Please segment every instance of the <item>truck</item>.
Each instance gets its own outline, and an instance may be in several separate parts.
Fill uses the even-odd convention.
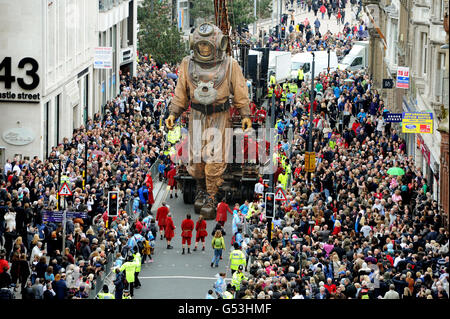
[[[287,81],[290,79],[291,59],[291,52],[281,51],[270,51],[269,56],[269,61],[268,72],[269,76],[274,73],[277,83],[282,83]]]
[[[308,52],[299,53],[295,54],[292,58],[291,68],[290,79],[293,80],[297,79],[298,73],[299,68],[303,67],[304,75],[305,80],[311,79],[312,74],[312,63],[313,57],[312,52],[315,56],[315,68],[314,77],[318,75],[321,72],[327,71],[328,65],[328,51],[312,51]],[[338,60],[335,51],[330,51],[330,72],[336,69],[338,65]]]
[[[248,141],[244,144],[253,143],[257,143],[254,149],[249,147],[246,152],[244,151],[244,155],[243,163],[239,163],[236,159],[238,148],[245,145],[236,145],[236,137],[233,137],[232,149],[233,153],[233,163],[229,163],[226,170],[222,176],[224,182],[216,196],[219,202],[224,197],[227,203],[237,202],[241,202],[254,199],[254,187],[261,176],[261,169],[272,164],[271,157],[266,153],[267,157],[264,162],[260,162],[260,158],[257,156],[256,160],[249,159],[252,154],[248,153],[258,147],[259,152],[268,151],[268,143],[263,137],[258,136],[260,124],[254,123],[252,128],[256,128],[255,135],[245,139],[246,133],[242,133],[241,141]],[[184,163],[181,163],[179,159],[175,157],[172,160],[179,163],[177,166],[177,172],[175,179],[183,194],[183,200],[185,204],[195,204],[195,199],[197,192],[196,180],[188,173],[186,163],[187,159],[184,159]],[[237,111],[231,110],[232,115],[231,120],[233,129],[239,129],[241,126],[241,117]],[[208,219],[215,219],[215,210],[208,213],[203,213],[203,218]],[[179,147],[187,147],[186,137],[180,143]],[[201,207],[194,205],[194,210],[199,215]],[[183,116],[188,116],[189,111],[186,111]],[[262,174],[264,178],[268,178],[266,174]],[[253,120],[255,115],[249,117]],[[267,103],[262,107],[267,108]]]
[[[363,69],[368,67],[369,52],[369,41],[356,41],[353,46],[349,53],[346,55],[338,66],[338,69],[343,70],[354,71]]]

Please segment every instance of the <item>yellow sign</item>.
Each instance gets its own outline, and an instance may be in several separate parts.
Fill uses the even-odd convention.
[[[409,112],[404,112],[402,115],[402,133],[433,133],[433,113]]]
[[[305,171],[308,172],[314,172],[315,170],[315,152],[305,152]]]

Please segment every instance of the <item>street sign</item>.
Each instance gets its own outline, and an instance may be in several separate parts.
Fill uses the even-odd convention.
[[[64,216],[64,211],[51,211],[43,210],[41,214],[42,214],[42,220],[48,222],[53,222],[58,223],[63,222]],[[89,217],[88,216],[87,212],[72,212],[68,211],[67,213],[66,211],[66,218],[79,218],[86,219]]]
[[[314,172],[315,170],[315,152],[305,152],[305,171],[308,172]]]
[[[385,122],[402,122],[402,113],[394,113],[384,112],[383,117]]]
[[[402,133],[433,133],[433,113],[419,112],[403,112],[402,115]]]
[[[402,88],[409,89],[409,67],[398,67],[397,72],[397,81],[396,88]]]
[[[285,194],[283,188],[279,187],[276,192],[275,196],[275,200],[278,201],[287,201],[286,195]]]
[[[72,196],[72,193],[69,187],[65,181],[58,193],[59,196]]]
[[[383,79],[382,88],[385,89],[391,89],[395,86],[394,85],[393,79]]]

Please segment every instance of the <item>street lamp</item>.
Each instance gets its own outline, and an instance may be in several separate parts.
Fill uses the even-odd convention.
[[[308,151],[310,155],[313,149],[312,138],[313,115],[313,104],[315,96],[314,86],[315,70],[315,56],[314,52],[311,52],[311,53],[313,57],[312,64],[311,79],[311,83],[310,104],[310,117],[309,134]],[[309,176],[308,180],[311,181],[311,173],[309,170],[308,174]]]
[[[328,57],[328,64],[327,71],[327,75],[329,75],[330,69],[330,50],[331,52],[330,48],[327,49]]]

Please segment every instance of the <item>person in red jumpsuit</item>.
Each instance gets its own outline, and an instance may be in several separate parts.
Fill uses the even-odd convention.
[[[173,198],[173,191],[175,188],[175,195],[176,199],[178,197],[177,192],[177,183],[174,177],[175,177],[176,173],[176,168],[175,165],[172,169],[171,168],[167,174],[168,184],[170,187],[170,198]]]
[[[194,223],[192,219],[190,214],[187,214],[185,219],[182,222],[181,226],[182,234],[181,232],[182,240],[182,254],[185,254],[185,246],[187,243],[188,253],[189,255],[190,253],[190,248],[191,244],[192,232],[194,229]]]
[[[148,210],[150,213],[152,206],[155,202],[153,194],[153,187],[154,189],[152,178],[150,173],[149,172],[146,176],[146,178],[145,183],[148,189],[148,201],[147,203],[149,206]]]
[[[169,212],[166,219],[165,233],[165,237],[167,242],[167,249],[173,249],[173,246],[170,245],[171,241],[175,234],[174,231],[176,228],[176,227],[173,222],[172,216],[173,215]]]
[[[165,232],[166,222],[167,216],[169,212],[169,208],[167,207],[165,202],[163,202],[161,208],[160,206],[157,210],[156,220],[158,223],[161,239],[163,239],[163,232]]]
[[[223,228],[227,219],[227,212],[228,212],[232,215],[233,215],[232,211],[228,205],[225,201],[225,199],[221,199],[223,200],[218,204],[217,209],[216,220]]]
[[[196,223],[195,229],[196,231],[196,238],[194,250],[195,251],[197,250],[198,244],[201,240],[202,244],[202,251],[206,250],[205,249],[205,238],[207,235],[207,230],[206,232],[207,226],[207,224],[202,215],[199,215],[199,218],[197,222]]]
[[[256,112],[256,116],[257,120],[260,124],[261,125],[265,123],[265,121],[267,114],[266,110],[263,109],[265,108],[261,108]]]

